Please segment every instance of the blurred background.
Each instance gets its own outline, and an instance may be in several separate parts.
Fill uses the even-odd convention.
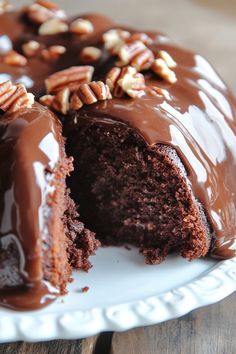
[[[136,26],[140,29],[158,29],[168,34],[177,42],[181,45],[192,49],[206,56],[233,90],[236,94],[236,8],[236,0],[127,0],[65,0],[54,1],[65,9],[67,13],[73,15],[88,12],[98,12],[112,17],[116,22]],[[18,7],[31,1],[19,0],[10,1]]]

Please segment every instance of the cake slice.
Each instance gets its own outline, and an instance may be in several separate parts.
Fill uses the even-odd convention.
[[[71,278],[72,267],[86,270],[90,268],[89,256],[93,254],[98,245],[93,233],[85,229],[84,225],[79,221],[75,204],[70,198],[65,181],[73,169],[72,164],[72,159],[66,156],[64,142],[61,132],[61,125],[57,118],[45,107],[37,103],[32,103],[32,96],[26,92],[22,85],[13,85],[9,82],[0,85],[0,105],[2,112],[0,119],[0,303],[12,308],[23,309],[35,309],[45,305],[57,296],[65,293],[67,285]]]

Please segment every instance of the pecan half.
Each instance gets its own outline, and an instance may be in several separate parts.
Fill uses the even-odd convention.
[[[103,101],[112,98],[111,93],[109,88],[106,84],[101,81],[94,81],[89,83],[88,83],[80,85],[80,86],[77,91],[73,94],[70,107],[72,110],[81,108],[83,104],[90,105],[99,101]]]
[[[102,55],[102,53],[101,49],[92,46],[88,46],[88,47],[83,48],[81,52],[80,53],[79,58],[82,62],[87,63],[92,63],[100,59]]]
[[[171,98],[170,94],[169,94],[168,90],[161,88],[157,86],[152,86],[152,85],[147,87],[147,91],[151,93],[154,96],[161,96],[168,100],[172,99]]]
[[[56,61],[62,55],[66,52],[66,48],[63,46],[57,45],[53,45],[55,46],[49,46],[51,47],[42,50],[41,53],[42,58],[46,61]]]
[[[65,114],[69,111],[70,105],[69,107],[69,102],[70,92],[68,88],[64,88],[64,89],[58,92],[55,97],[52,103],[52,108],[53,108],[57,111],[63,114]]]
[[[15,85],[10,81],[8,81],[1,84],[0,85],[0,109],[5,112],[9,112],[10,113],[15,112],[23,108],[31,108],[34,103],[34,96],[30,93],[27,92],[25,87],[21,84],[17,84]]]
[[[0,2],[0,14],[1,14],[11,11],[12,7],[13,7],[9,2],[8,0],[3,0],[1,1]]]
[[[130,66],[122,68],[115,67],[111,69],[106,78],[106,83],[110,89],[114,97],[122,97],[125,93],[129,96],[133,98],[144,94],[144,89],[146,88],[144,76],[140,73],[137,73],[137,70],[133,67]]]
[[[26,66],[27,64],[27,59],[22,55],[13,50],[11,50],[4,55],[3,60],[5,64],[13,66]]]
[[[41,96],[39,99],[39,102],[43,105],[47,106],[48,107],[52,107],[52,104],[54,100],[55,96],[53,95],[43,95],[45,96]]]
[[[86,83],[91,81],[94,70],[95,69],[91,66],[74,66],[76,67],[71,67],[65,70],[60,71],[55,73],[48,77],[45,81],[46,88],[48,93],[51,93],[56,92],[66,87],[68,87],[70,91],[71,92],[76,91],[78,88],[82,83]]]
[[[76,111],[74,110],[78,110],[83,106],[83,102],[82,101],[77,94],[78,93],[73,93],[70,100],[70,109]]]
[[[69,28],[67,23],[62,20],[56,18],[52,18],[43,23],[39,28],[39,34],[42,35],[49,35],[61,33],[68,32],[68,30]]]
[[[151,45],[153,42],[152,38],[150,37],[145,33],[139,32],[141,33],[137,32],[139,33],[133,33],[130,37],[126,39],[126,43],[130,43],[136,41],[140,41],[146,45]]]
[[[151,68],[153,72],[169,83],[173,84],[176,83],[177,80],[176,75],[174,71],[170,69],[164,60],[160,58],[157,59],[156,58]]]
[[[56,95],[45,95],[39,98],[40,103],[54,110],[63,114],[67,114],[70,108],[69,101],[70,96],[70,92],[68,88],[61,89],[63,90],[58,91]]]
[[[32,40],[31,40],[22,45],[22,50],[25,56],[29,57],[33,57],[37,55],[39,52],[40,47],[40,43],[36,41]]]
[[[161,50],[158,52],[158,56],[163,59],[166,63],[168,67],[172,69],[172,68],[176,67],[176,63],[169,53],[163,50]]]
[[[103,34],[103,40],[105,49],[109,51],[112,55],[114,55],[118,53],[121,47],[130,36],[131,35],[130,32],[120,29],[111,29]]]
[[[118,53],[118,57],[121,59],[117,63],[118,66],[124,66],[129,64],[130,65],[134,67],[139,71],[146,70],[150,68],[154,61],[154,55],[152,51],[148,48],[147,49],[146,45],[142,42],[138,40],[132,42],[123,44],[120,49]]]
[[[26,14],[29,19],[34,23],[40,25],[52,18],[62,19],[62,20],[66,19],[66,15],[64,11],[59,8],[58,5],[52,2],[44,0],[38,0],[33,4],[29,6],[26,7]]]
[[[72,33],[82,35],[86,35],[92,33],[94,30],[93,24],[88,20],[80,18],[78,18],[71,23],[69,27],[69,31]]]

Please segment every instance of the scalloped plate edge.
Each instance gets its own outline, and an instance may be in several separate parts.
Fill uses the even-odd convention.
[[[223,261],[218,264],[212,269],[201,277],[182,286],[160,294],[137,301],[109,307],[105,308],[94,308],[84,311],[65,312],[64,314],[51,313],[34,316],[23,314],[15,319],[14,316],[5,315],[0,318],[0,343],[19,341],[35,342],[38,341],[46,341],[56,339],[79,339],[94,335],[104,331],[125,331],[137,327],[157,324],[172,319],[180,317],[198,308],[218,302],[226,297],[236,291],[236,258]]]

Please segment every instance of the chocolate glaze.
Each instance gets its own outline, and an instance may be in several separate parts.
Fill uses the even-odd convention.
[[[212,257],[229,258],[236,256],[236,184],[235,180],[236,162],[236,124],[235,120],[236,112],[235,99],[209,63],[201,56],[180,48],[172,44],[168,38],[160,34],[148,33],[154,40],[152,47],[153,51],[166,50],[178,64],[174,70],[178,80],[176,84],[168,84],[149,73],[145,74],[147,85],[154,85],[166,89],[167,98],[147,93],[140,98],[132,99],[128,98],[114,99],[88,106],[78,112],[75,116],[75,125],[84,124],[84,119],[107,124],[117,121],[122,121],[136,129],[149,146],[159,143],[169,145],[175,148],[185,166],[193,193],[197,200],[201,202],[206,212],[211,227],[214,241],[211,250]],[[108,68],[115,64],[111,59]],[[104,79],[102,74],[100,79]]]
[[[46,77],[55,72],[66,68],[72,65],[80,65],[79,57],[79,53],[82,48],[86,46],[97,45],[101,38],[101,33],[111,27],[112,23],[110,20],[105,17],[100,15],[86,14],[79,16],[91,21],[94,27],[94,31],[91,35],[81,36],[75,34],[67,33],[39,36],[37,33],[37,27],[27,22],[25,16],[20,12],[12,12],[6,14],[0,15],[0,82],[3,82],[7,80],[23,83],[26,87],[28,89],[38,97],[44,92],[44,81]],[[30,40],[34,40],[39,42],[43,48],[53,45],[62,45],[66,47],[66,52],[57,61],[53,62],[44,61],[40,56],[33,58],[29,58],[27,66],[22,67],[6,65],[3,61],[3,55],[6,47],[11,43],[11,47],[15,50],[21,53],[23,43],[25,43]],[[72,18],[69,22],[73,22]]]
[[[54,298],[59,292],[44,280],[42,266],[42,242],[49,237],[49,223],[51,210],[47,204],[47,198],[55,191],[52,182],[54,177],[53,172],[60,160],[62,142],[61,125],[52,113],[46,108],[36,103],[31,110],[22,110],[16,113],[3,116],[0,121],[0,151],[2,167],[0,173],[0,249],[2,254],[13,248],[17,254],[18,263],[17,267],[12,266],[11,271],[0,262],[0,271],[1,286],[0,303],[12,308],[23,309],[30,309],[42,307]],[[14,287],[14,293],[10,292],[11,288]]]

